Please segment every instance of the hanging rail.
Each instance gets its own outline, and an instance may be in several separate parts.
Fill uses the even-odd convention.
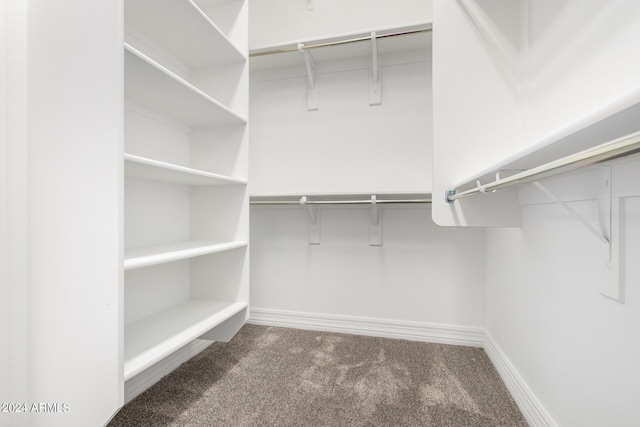
[[[640,154],[640,132],[618,139],[542,165],[518,173],[514,175],[485,184],[476,181],[476,187],[459,192],[455,189],[446,190],[445,200],[449,203],[462,198],[491,192],[501,189],[541,180],[549,177],[568,173],[580,169],[625,157]]]
[[[302,49],[306,50],[319,48],[353,43],[365,41],[372,39],[372,33],[370,32],[342,39],[332,39],[325,41],[318,41],[306,43],[302,43]],[[375,38],[377,39],[415,34],[427,32],[432,32],[432,24],[426,24],[418,27],[410,27],[391,32],[375,32]],[[254,50],[249,53],[249,57],[254,57],[281,53],[296,52],[300,50],[299,43],[288,45],[277,48],[261,50],[260,49]]]
[[[369,205],[372,204],[372,200],[368,199],[356,200],[306,200],[303,202],[301,198],[300,200],[251,200],[250,205],[348,205],[365,204]],[[376,199],[375,204],[427,204],[431,203],[431,198],[421,198],[419,199],[387,199],[389,200],[381,199]]]

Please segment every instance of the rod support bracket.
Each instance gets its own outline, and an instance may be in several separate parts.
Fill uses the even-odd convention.
[[[369,75],[369,106],[381,105],[382,101],[381,94],[381,68],[379,64],[378,59],[377,37],[376,32],[371,32],[370,36],[371,38],[372,64]]]
[[[307,74],[307,111],[317,111],[319,108],[319,94],[317,81],[316,66],[315,62],[311,54],[305,48],[304,43],[298,43],[298,51],[304,54],[305,63]]]
[[[307,196],[302,196],[299,203],[307,208],[308,220],[308,238],[309,244],[314,245],[320,245],[320,218],[319,211],[316,206],[311,205],[307,204]]]
[[[370,246],[382,246],[382,211],[378,208],[376,195],[371,195],[371,211],[370,234]]]
[[[594,225],[538,181],[533,182],[534,186],[540,190],[575,219],[596,238],[601,243],[605,267],[603,274],[598,286],[599,293],[620,302],[624,302],[624,284],[620,274],[621,264],[620,249],[620,223],[621,219],[620,208],[620,197],[613,197],[611,178],[611,167],[603,168],[602,184],[598,191],[597,199],[598,207],[598,226]]]

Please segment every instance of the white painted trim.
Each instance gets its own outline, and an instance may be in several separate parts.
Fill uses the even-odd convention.
[[[486,353],[501,377],[530,426],[535,427],[557,427],[557,425],[518,372],[498,345],[488,331],[485,331],[484,348]]]
[[[407,321],[321,314],[257,308],[252,307],[250,317],[247,323],[259,325],[286,327],[290,328],[333,332],[400,339],[465,346],[482,347],[484,334],[484,329],[479,327],[470,327]]]
[[[125,382],[125,405],[152,386],[165,376],[207,348],[213,342],[204,340],[195,340],[149,368]]]

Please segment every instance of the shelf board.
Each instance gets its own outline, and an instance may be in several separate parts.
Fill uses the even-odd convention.
[[[159,312],[125,326],[125,350],[124,379],[127,380],[151,366],[241,311],[247,308],[247,303],[192,299],[165,310]]]
[[[125,249],[124,270],[128,270],[150,266],[210,254],[245,247],[249,244],[245,241],[215,242],[216,241],[188,241],[176,243]]]
[[[640,90],[636,90],[593,112],[523,148],[484,168],[459,181],[454,187],[460,191],[476,186],[478,180],[482,185],[496,180],[495,175],[497,171],[521,171],[533,168],[619,138],[638,131],[638,118],[640,114]]]
[[[134,103],[179,122],[189,127],[207,127],[232,124],[246,124],[246,118],[237,114],[227,107],[166,68],[151,59],[135,48],[125,43],[125,96],[126,100]]]
[[[124,157],[125,161],[125,174],[127,177],[179,184],[194,186],[210,186],[240,184],[247,184],[246,180],[239,179],[177,165],[125,153]]]
[[[229,63],[246,61],[246,57],[206,14],[191,0],[184,1],[168,0],[127,0],[125,6],[126,26],[134,28],[136,32],[140,32],[156,44],[162,46],[174,57],[191,69],[206,67],[222,63]]]

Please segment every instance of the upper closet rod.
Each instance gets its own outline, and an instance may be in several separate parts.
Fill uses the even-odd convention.
[[[303,203],[306,205],[335,205],[358,204],[372,204],[372,201],[368,199],[362,200],[307,200]],[[422,199],[407,199],[385,200],[376,199],[375,204],[404,204],[431,203],[431,198],[424,198]],[[301,200],[254,200],[249,203],[255,205],[301,205],[303,204]]]
[[[481,185],[478,180],[475,187],[458,193],[455,189],[448,189],[445,196],[446,202],[451,203],[458,199],[482,193],[492,192],[501,189],[536,181],[553,176],[568,173],[579,169],[630,156],[640,154],[640,132],[621,138],[542,165],[493,182]]]
[[[306,50],[318,48],[352,43],[371,40],[371,33],[367,33],[365,34],[343,39],[334,39],[326,41],[317,41],[308,43],[302,43],[303,50]],[[386,32],[376,33],[375,39],[415,34],[432,31],[432,26],[429,24],[417,28],[413,27],[402,29],[392,32]],[[299,45],[301,44],[296,44],[268,50],[255,50],[250,52],[249,56],[254,57],[281,53],[296,52],[300,50]]]

